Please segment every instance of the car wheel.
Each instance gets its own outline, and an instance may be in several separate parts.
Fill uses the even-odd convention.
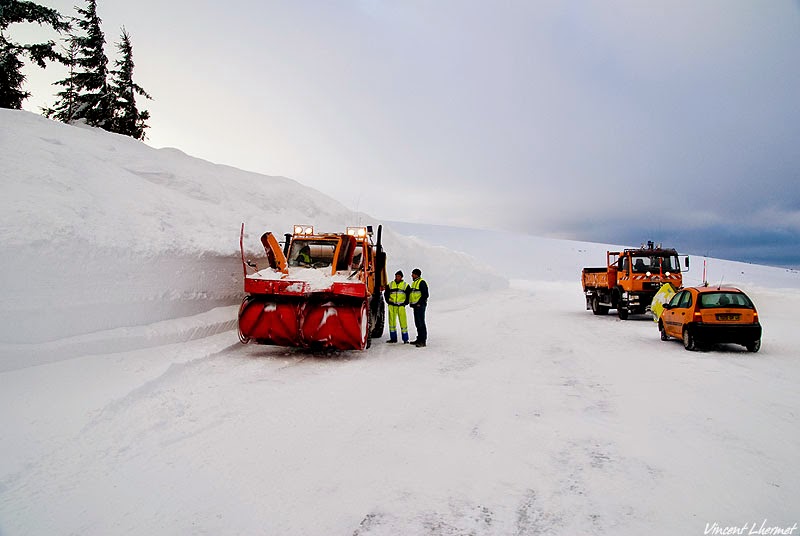
[[[659,323],[659,325],[660,337],[662,341],[668,341],[669,337],[666,332],[664,327],[663,324]]]
[[[629,315],[629,312],[626,306],[622,304],[619,304],[618,309],[618,316],[620,320],[627,320]]]
[[[690,351],[694,351],[697,349],[697,345],[695,339],[692,335],[688,329],[684,329],[683,334],[683,343],[686,350]]]
[[[750,352],[754,353],[759,351],[761,346],[761,339],[752,342],[745,345],[746,349]]]

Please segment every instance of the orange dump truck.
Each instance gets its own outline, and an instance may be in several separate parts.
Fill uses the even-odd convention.
[[[607,266],[586,268],[582,269],[582,285],[586,300],[586,310],[592,310],[595,315],[605,315],[612,309],[616,309],[620,319],[627,319],[630,314],[642,314],[647,312],[653,298],[663,284],[669,283],[677,289],[682,287],[682,277],[679,256],[675,249],[661,247],[649,242],[645,246],[617,251],[607,251]],[[689,267],[689,259],[685,256],[685,267]]]

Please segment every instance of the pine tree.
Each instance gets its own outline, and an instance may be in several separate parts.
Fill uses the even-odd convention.
[[[145,122],[149,117],[149,112],[145,110],[140,112],[137,107],[135,98],[136,94],[151,100],[150,95],[141,87],[133,81],[134,64],[133,59],[133,49],[129,35],[123,26],[120,42],[116,44],[122,58],[115,61],[116,70],[112,70],[111,91],[115,98],[115,108],[114,121],[111,130],[137,139],[145,139],[144,131],[148,127]]]
[[[96,0],[87,0],[87,9],[75,8],[82,18],[75,18],[75,24],[86,34],[79,36],[71,36],[77,47],[77,52],[75,60],[76,71],[72,77],[75,87],[77,99],[77,107],[73,120],[83,119],[87,124],[109,130],[113,122],[113,96],[107,83],[108,71],[107,67],[108,59],[104,52],[105,38],[100,25],[102,21],[98,16],[96,10]]]
[[[68,47],[64,47],[64,62],[69,69],[68,76],[64,79],[54,83],[62,86],[66,89],[57,93],[58,98],[53,108],[48,108],[43,110],[44,115],[49,118],[53,118],[63,122],[68,123],[75,119],[78,107],[78,102],[77,85],[75,80],[76,66],[76,61],[78,46],[74,38],[71,35],[68,41]]]
[[[39,5],[31,1],[7,0],[0,0],[0,107],[4,108],[21,109],[22,102],[31,95],[22,89],[26,78],[21,70],[24,64],[20,57],[27,56],[42,69],[46,67],[45,60],[62,61],[62,57],[54,50],[55,44],[52,40],[44,43],[28,44],[23,45],[12,41],[7,34],[8,26],[15,23],[35,23],[52,27],[56,32],[68,31],[69,25],[56,10]]]

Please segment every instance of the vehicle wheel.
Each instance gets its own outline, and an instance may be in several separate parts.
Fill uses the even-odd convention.
[[[243,312],[252,300],[252,297],[248,295],[249,296],[245,296],[240,306],[238,316],[239,320],[237,323],[237,329],[239,341],[243,344],[247,344],[251,340],[249,336],[245,336],[241,330],[241,317]]]
[[[370,334],[371,337],[380,337],[383,335],[385,323],[385,305],[381,296],[378,299],[377,312],[375,318],[375,322]]]
[[[372,321],[372,317],[370,313],[370,308],[368,302],[365,302],[362,307],[362,317],[364,322],[366,322],[366,328],[364,332],[365,336],[365,340],[363,341],[364,349],[368,349],[371,347],[371,343]]]
[[[659,325],[660,337],[662,341],[668,341],[669,337],[666,333],[666,332],[662,323],[659,323]]]
[[[629,316],[629,312],[625,305],[621,304],[618,307],[618,316],[620,320],[627,320],[628,316]]]
[[[686,350],[691,351],[696,351],[697,347],[696,341],[688,329],[684,329],[683,334],[683,343]]]
[[[600,299],[598,296],[594,296],[591,300],[591,307],[593,314],[598,315],[605,315],[609,312],[609,308],[600,304]]]
[[[759,351],[761,346],[761,339],[752,342],[745,345],[746,349],[750,352],[754,353]]]

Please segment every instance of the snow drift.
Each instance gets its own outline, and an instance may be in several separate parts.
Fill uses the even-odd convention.
[[[331,198],[287,178],[255,174],[193,158],[175,149],[154,149],[131,138],[91,128],[70,126],[23,111],[0,110],[0,163],[4,209],[0,215],[0,272],[5,290],[0,309],[0,343],[14,355],[52,354],[59,345],[71,356],[80,346],[72,337],[189,316],[240,302],[243,293],[239,243],[240,224],[244,221],[248,234],[244,243],[250,257],[264,256],[258,237],[268,229],[280,237],[296,223],[313,224],[317,228],[341,233],[349,225],[382,223],[371,216],[349,210]],[[462,291],[462,281],[478,291],[507,286],[504,277],[479,268],[469,256],[404,239],[387,228],[384,237],[391,272],[420,265],[427,276],[438,280],[437,293],[442,298]],[[134,335],[123,348],[131,348],[142,338]],[[51,343],[46,347],[31,347],[39,343]],[[230,329],[225,322],[218,329]]]

